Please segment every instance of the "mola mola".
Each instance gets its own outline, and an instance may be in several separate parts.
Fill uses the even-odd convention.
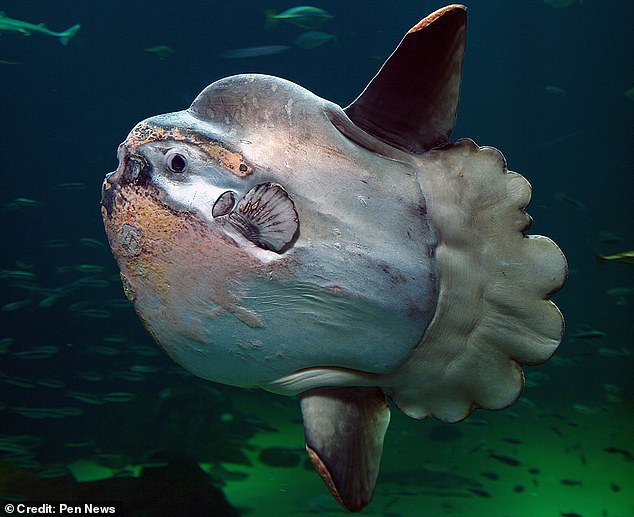
[[[532,220],[524,211],[531,197],[531,186],[521,175],[509,171],[500,151],[465,140],[447,143],[455,123],[466,34],[466,7],[452,4],[433,13],[410,30],[360,96],[344,109],[287,80],[255,73],[224,78],[205,88],[187,110],[148,118],[134,127],[118,151],[119,169],[107,175],[102,188],[102,216],[127,296],[158,345],[183,367],[202,378],[234,386],[255,387],[300,398],[308,454],[335,498],[352,512],[362,509],[372,498],[390,414],[387,400],[413,418],[434,417],[446,422],[462,421],[476,408],[499,409],[514,403],[524,385],[522,365],[545,362],[555,351],[563,332],[563,316],[549,298],[564,282],[568,268],[561,250],[547,237],[526,234]]]

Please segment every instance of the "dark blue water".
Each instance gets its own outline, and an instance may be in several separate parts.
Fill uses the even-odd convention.
[[[282,10],[292,5],[274,0],[258,6],[249,1],[125,2],[4,0],[0,6],[9,16],[61,30],[81,22],[81,30],[65,47],[49,35],[8,33],[0,35],[0,59],[16,64],[0,64],[0,147],[2,243],[0,247],[0,353],[0,435],[32,437],[19,442],[33,454],[7,464],[33,472],[83,459],[118,470],[146,459],[153,451],[175,449],[203,463],[257,467],[249,441],[271,426],[270,413],[250,414],[239,409],[242,398],[293,408],[294,401],[221,387],[192,378],[159,353],[125,300],[103,231],[99,203],[102,177],[117,167],[116,148],[134,124],[150,115],[184,109],[207,84],[234,73],[257,72],[284,77],[344,106],[354,100],[410,27],[443,3],[410,1],[320,2],[335,18],[320,29],[336,35],[337,41],[308,51],[293,44],[304,29],[284,23],[273,29],[265,28],[263,8]],[[625,454],[603,452],[609,446],[632,452],[632,307],[634,300],[632,266],[621,264],[596,265],[595,252],[612,253],[633,249],[632,202],[634,195],[634,100],[624,93],[634,86],[633,2],[588,0],[558,9],[537,0],[469,1],[468,39],[457,124],[452,138],[468,137],[503,150],[511,170],[521,172],[533,185],[532,232],[551,236],[560,246],[569,260],[570,277],[556,299],[566,318],[567,331],[557,359],[540,369],[547,377],[526,393],[530,403],[509,410],[540,427],[546,439],[561,440],[559,434],[578,433],[554,449],[568,459],[576,442],[589,458],[576,476],[587,480],[577,491],[603,503],[586,515],[632,515],[634,464]],[[490,499],[469,493],[488,515],[532,515],[503,509],[496,501],[527,497],[518,490],[499,495],[489,481]],[[227,50],[266,45],[290,46],[283,53],[240,59],[222,58]],[[438,512],[470,515],[451,494],[431,495],[408,487],[419,496],[431,498]],[[34,418],[16,412],[16,408],[81,408],[81,416]],[[104,395],[112,392],[130,394],[129,402],[88,403],[73,397],[76,392]],[[396,416],[393,433],[416,433],[427,440],[429,427]],[[542,516],[585,509],[567,502],[544,503]],[[47,344],[58,348],[48,359],[26,359],[18,354]],[[604,470],[615,472],[619,491],[592,482]],[[166,44],[175,52],[164,60],[143,49]],[[471,451],[487,434],[462,436],[464,450]],[[398,464],[398,448],[386,446],[385,464]],[[388,516],[390,509],[381,493],[373,510]],[[595,339],[572,338],[592,328],[605,334]],[[496,433],[503,437],[508,421],[495,414]],[[414,508],[400,507],[391,514],[419,515]],[[443,465],[443,456],[427,455],[425,461]],[[59,380],[60,387],[42,386],[41,379]],[[563,423],[549,420],[545,413],[563,414]],[[263,508],[251,508],[255,515],[266,515]],[[309,491],[318,494],[323,488],[316,483]],[[549,502],[547,487],[538,496]],[[447,467],[459,468],[453,455]],[[259,490],[245,482],[245,492]],[[85,442],[82,447],[69,446],[68,442]],[[0,493],[16,491],[0,485]]]

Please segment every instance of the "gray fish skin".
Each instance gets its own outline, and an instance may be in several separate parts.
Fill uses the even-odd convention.
[[[120,168],[108,177],[104,189],[104,212],[109,239],[133,303],[159,343],[178,362],[200,377],[238,386],[260,386],[310,365],[327,365],[373,373],[387,372],[400,363],[417,343],[431,317],[437,294],[437,272],[433,260],[435,237],[425,217],[425,201],[411,166],[353,144],[341,129],[389,153],[391,148],[357,129],[338,106],[289,81],[264,75],[239,75],[218,81],[203,91],[188,110],[154,117],[139,124],[119,149]],[[260,249],[249,242],[222,217],[214,218],[211,212],[216,199],[230,189],[241,196],[265,181],[282,185],[292,199],[299,215],[299,239],[283,254]],[[165,169],[165,155],[175,149],[188,156],[188,176],[177,177]],[[184,215],[177,240],[162,233],[150,236],[151,228],[163,228],[175,210]],[[160,269],[161,283],[138,274],[139,264],[153,261]],[[161,240],[164,246],[149,253],[147,240]],[[174,311],[175,320],[160,317],[166,307]],[[148,141],[152,134],[166,135],[164,139]],[[190,286],[193,272],[199,278]],[[315,158],[315,147],[324,152]]]

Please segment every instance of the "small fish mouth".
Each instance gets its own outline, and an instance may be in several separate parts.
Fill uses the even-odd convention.
[[[131,185],[143,188],[148,187],[151,180],[152,172],[152,166],[144,156],[126,151],[124,146],[121,147],[119,165],[117,169],[107,174],[102,184],[101,193],[101,204],[106,213],[110,214],[114,207],[117,194],[121,192],[121,189]]]
[[[122,185],[133,184],[142,187],[147,187],[151,179],[152,166],[144,156],[134,153],[126,153],[121,157],[119,166],[117,170],[107,176],[112,182],[116,182]]]
[[[115,188],[114,190],[113,185],[108,179],[117,171],[113,171],[107,175],[102,184],[101,191],[101,205],[106,214],[110,215],[114,206],[115,198]]]

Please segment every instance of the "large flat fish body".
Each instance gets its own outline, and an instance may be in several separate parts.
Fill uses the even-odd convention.
[[[526,235],[532,219],[523,211],[530,199],[530,185],[521,175],[509,171],[500,151],[465,140],[447,143],[455,123],[466,34],[466,9],[456,4],[433,13],[411,29],[362,94],[344,109],[287,80],[253,73],[225,78],[208,86],[186,110],[152,117],[136,125],[119,149],[119,168],[104,179],[101,207],[109,241],[121,272],[124,290],[151,335],[173,359],[194,374],[213,381],[300,396],[308,453],[333,495],[350,511],[362,509],[373,495],[389,414],[385,396],[413,418],[432,416],[451,423],[464,419],[476,408],[502,408],[516,401],[523,386],[522,363],[542,363],[553,354],[562,336],[563,318],[550,298],[566,278],[566,261],[550,238]]]

